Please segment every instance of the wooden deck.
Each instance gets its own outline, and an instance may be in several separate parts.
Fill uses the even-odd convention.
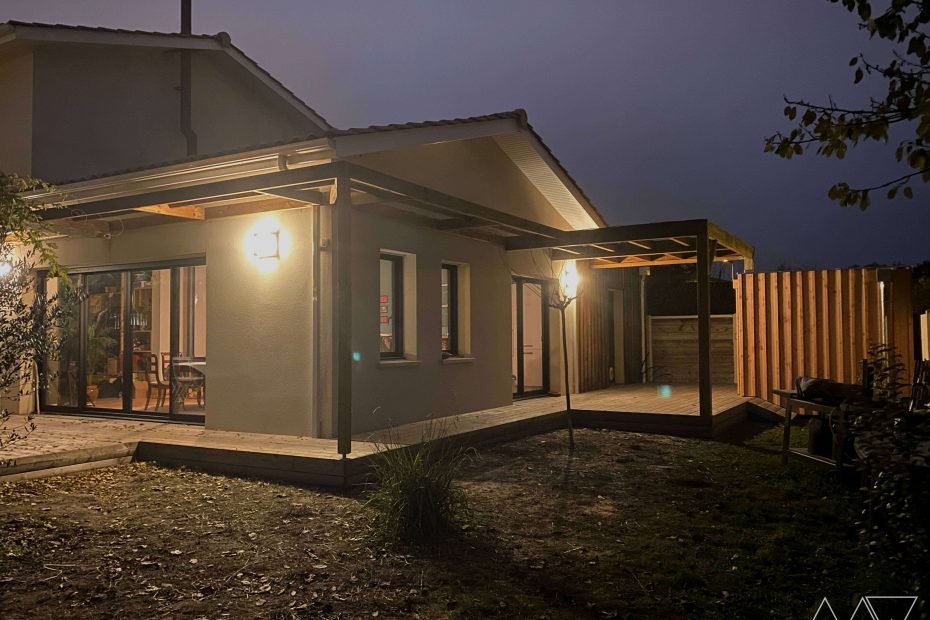
[[[467,445],[487,444],[564,427],[564,397],[544,397],[517,401],[511,405],[395,427],[389,430],[355,435],[350,456],[345,460],[336,452],[336,440],[212,430],[188,424],[45,414],[37,419],[38,428],[32,435],[12,445],[3,457],[13,462],[0,470],[0,481],[46,476],[142,460],[237,475],[256,476],[336,487],[362,479],[379,444],[413,445],[430,436],[442,436]],[[733,386],[714,387],[714,423],[699,417],[697,386],[672,386],[667,389],[649,385],[615,387],[571,396],[575,425],[707,438],[745,417],[749,399],[737,396]]]

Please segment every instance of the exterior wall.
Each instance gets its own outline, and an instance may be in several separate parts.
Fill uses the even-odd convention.
[[[355,163],[507,213],[565,230],[572,229],[567,223],[490,137],[470,140],[413,147],[349,158]]]
[[[35,52],[35,95],[32,173],[54,183],[187,158],[186,141],[180,131],[179,52],[145,48],[78,45],[40,47]],[[192,54],[192,122],[198,137],[198,152],[206,154],[305,136],[316,130],[312,123],[253,80],[247,80],[221,52],[200,51]]]
[[[577,307],[578,348],[579,352],[578,371],[579,391],[583,392],[605,388],[611,385],[610,370],[611,351],[614,346],[611,336],[611,324],[613,319],[609,311],[610,290],[621,291],[623,327],[622,339],[623,360],[615,359],[615,378],[624,377],[624,383],[642,383],[642,329],[640,303],[640,272],[637,268],[593,269],[583,261],[578,261],[578,268],[581,281],[578,300],[572,305]]]
[[[29,175],[31,171],[32,149],[33,59],[31,53],[0,62],[0,119],[0,171]]]
[[[102,267],[169,260],[205,255],[207,263],[206,345],[208,364],[208,428],[299,435],[309,435],[311,411],[311,309],[312,221],[310,209],[182,223],[127,231],[108,240],[70,238],[58,242],[59,261],[70,267]],[[245,246],[254,227],[271,217],[281,229],[281,256],[274,270],[264,270],[250,260]]]
[[[353,370],[353,433],[419,420],[504,405],[511,403],[511,314],[510,293],[511,273],[502,249],[491,244],[397,223],[387,218],[356,212],[353,219],[353,350],[361,354]],[[379,278],[379,255],[382,249],[416,255],[416,331],[417,353],[414,365],[380,361],[378,312]],[[443,362],[440,350],[441,265],[443,261],[467,264],[470,272],[470,355],[474,360],[457,363]]]

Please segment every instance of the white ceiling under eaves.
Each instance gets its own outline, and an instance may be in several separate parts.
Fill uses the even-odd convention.
[[[523,132],[494,135],[495,141],[539,191],[555,208],[573,229],[590,229],[598,227],[597,223],[530,142],[531,138]]]

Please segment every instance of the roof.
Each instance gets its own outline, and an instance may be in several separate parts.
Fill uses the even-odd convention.
[[[586,224],[588,219],[596,226],[605,226],[606,222],[574,179],[528,122],[525,110],[517,110],[476,116],[340,129],[330,129],[321,137],[332,141],[338,154],[339,139],[361,136],[402,132],[435,128],[466,128],[503,121],[514,123],[528,134],[531,140],[520,140],[511,129],[509,133],[499,132],[486,134],[495,138],[499,145],[544,196],[551,201],[570,224],[577,228],[591,228]],[[321,136],[308,136],[281,141],[257,145],[244,149],[238,149],[190,157],[75,179],[57,181],[58,186],[89,182],[106,178],[186,165],[239,155],[245,157],[255,152],[290,147],[298,147],[306,143],[319,140]],[[563,178],[554,177],[547,167],[554,167]],[[532,152],[535,145],[539,154]]]
[[[144,47],[172,47],[184,49],[208,49],[225,52],[303,114],[308,117],[324,130],[331,130],[332,126],[318,113],[276,78],[232,43],[229,33],[221,32],[214,35],[135,30],[10,20],[0,23],[0,45],[17,40],[37,42],[88,43],[133,45]]]
[[[535,187],[546,197],[573,228],[589,228],[593,226],[606,226],[606,222],[574,179],[528,122],[526,113],[523,109],[478,116],[339,129],[332,127],[327,121],[263,68],[232,44],[229,34],[221,32],[214,35],[134,30],[18,21],[0,22],[0,45],[13,41],[83,43],[130,45],[223,51],[252,73],[321,128],[322,133],[292,139],[117,171],[74,180],[58,181],[60,185],[86,182],[105,178],[247,154],[259,151],[297,145],[324,137],[336,143],[361,136],[382,134],[409,135],[418,130],[466,128],[456,139],[469,139],[481,135],[494,138],[500,147],[521,170]],[[513,129],[496,131],[496,124],[514,122],[524,137],[517,136]],[[486,128],[483,132],[475,130],[480,126]]]

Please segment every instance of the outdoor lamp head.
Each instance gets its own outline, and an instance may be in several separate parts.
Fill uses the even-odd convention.
[[[576,298],[580,279],[575,261],[571,260],[564,262],[559,280],[560,292],[563,298],[569,299]]]

